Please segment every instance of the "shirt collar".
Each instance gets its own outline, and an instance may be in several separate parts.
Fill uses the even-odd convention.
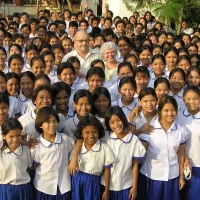
[[[78,126],[79,120],[77,116],[77,114],[75,114],[73,118],[74,125],[77,126]]]
[[[157,79],[154,72],[152,71],[151,70],[150,76],[152,80],[156,80]],[[161,77],[167,78],[165,74]],[[163,72],[165,72],[164,70]]]
[[[48,75],[52,76],[56,76],[56,72],[54,68],[52,70]]]
[[[22,145],[18,145],[20,146],[13,152],[11,152],[11,151],[8,147],[4,150],[2,151],[5,153],[13,153],[18,156],[21,156],[23,153],[23,146]]]
[[[30,112],[31,118],[35,120],[36,118],[36,114],[34,110]]]
[[[71,87],[72,92],[73,91],[76,91],[76,84],[74,82]]]
[[[194,119],[200,119],[200,111],[196,114],[194,115],[190,114],[186,108],[184,111],[183,109],[183,115],[186,117],[192,116]]]
[[[62,140],[61,134],[56,132],[56,137],[54,142],[52,143],[43,138],[42,135],[39,137],[39,141],[41,142],[44,147],[49,147],[53,144],[59,144],[63,141]]]
[[[170,93],[173,97],[176,96],[177,96],[177,97],[182,99],[183,98],[183,94],[184,90],[182,87],[182,90],[177,94],[173,94],[171,90]]]
[[[135,107],[136,107],[137,103],[135,100],[135,98],[132,103],[127,106],[125,106],[122,102],[121,98],[119,98],[117,102],[119,107],[123,108],[124,107],[128,108],[131,112]]]
[[[177,125],[175,121],[175,119],[171,126],[167,132],[176,131],[177,127]],[[161,125],[158,119],[158,117],[155,121],[154,127],[156,128],[154,129],[162,129]]]
[[[80,80],[80,77],[78,75],[74,81],[75,84],[78,84]]]
[[[120,139],[118,138],[115,132],[110,132],[109,134],[110,138],[116,140],[120,140],[124,143],[126,144],[130,142],[132,139],[133,135],[130,131],[124,138]]]
[[[82,148],[80,152],[82,154],[84,154],[90,151],[97,152],[99,152],[101,148],[101,143],[98,139],[97,141],[93,146],[91,149],[92,150],[87,150],[87,148],[86,148],[84,143],[83,142]]]
[[[28,100],[20,91],[20,95],[18,97],[21,102],[26,102]]]

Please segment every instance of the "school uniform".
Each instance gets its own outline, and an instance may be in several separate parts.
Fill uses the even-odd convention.
[[[32,73],[31,67],[27,62],[23,67],[22,72],[31,71]]]
[[[48,75],[49,79],[50,77],[51,83],[51,84],[55,83],[59,81],[57,76],[57,72],[54,67],[52,70]]]
[[[146,151],[144,147],[141,143],[137,136],[136,136],[130,132],[122,139],[119,139],[115,133],[111,132],[107,141],[106,142],[110,147],[112,150],[114,154],[114,158],[115,160],[113,165],[111,168],[110,189],[110,200],[115,200],[128,199],[129,192],[133,184],[132,171],[132,167],[133,159],[139,160],[143,159],[144,156]],[[106,184],[104,182],[104,178],[102,175],[101,183],[102,185]]]
[[[6,64],[3,71],[5,75],[6,74],[8,73],[11,72],[11,70],[8,66],[8,64]]]
[[[186,184],[184,188],[185,199],[190,200],[196,199],[199,194],[200,182],[200,159],[199,155],[200,149],[200,130],[199,132],[200,126],[200,112],[194,115],[190,114],[187,109],[184,110],[179,112],[177,119],[176,118],[177,122],[178,123],[186,128],[189,134],[189,138],[186,143],[185,146],[185,150],[186,154],[189,159],[192,166],[192,176],[190,180],[186,181]]]
[[[108,81],[104,81],[101,87],[104,87],[108,89],[112,86],[112,83]],[[87,82],[85,82],[81,84],[79,88],[79,89],[83,89],[88,90],[89,88],[89,87]]]
[[[19,103],[21,107],[21,112],[20,110],[21,115],[24,115],[26,112],[27,108],[27,104],[30,102],[32,102],[32,100],[27,98],[21,93],[20,94],[18,97]]]
[[[116,101],[112,102],[112,106],[119,106],[123,111],[125,115],[125,116],[129,117],[128,116],[133,109],[140,104],[138,103],[137,99],[133,98],[133,101],[127,106],[122,103],[122,97],[121,97]]]
[[[9,96],[9,107],[8,114],[10,118],[15,118],[17,114],[18,115],[19,115],[21,111],[20,104],[19,100],[15,97],[11,96]]]
[[[67,167],[69,163],[69,155],[73,149],[73,143],[72,139],[65,135],[61,133],[56,133],[55,142],[51,143],[43,138],[41,134],[39,138],[38,137],[39,142],[31,152],[33,160],[37,165],[35,177],[33,183],[36,190],[36,198],[34,199],[40,200],[63,199],[67,200],[71,200],[71,177]]]
[[[19,147],[13,152],[12,153],[8,147],[1,151],[0,152],[0,199],[5,200],[15,200],[13,199],[22,200],[31,200],[33,199],[33,195],[32,188],[30,182],[30,177],[27,171],[27,168],[31,167],[32,163],[30,151],[28,147],[27,146],[19,145]]]
[[[150,73],[150,78],[149,82],[148,87],[154,88],[154,83],[157,78],[152,70]],[[167,78],[167,76],[165,74],[161,77]]]
[[[147,66],[149,67],[146,67],[149,71],[150,74],[153,70],[151,65]],[[138,62],[140,63],[136,66],[138,67],[143,66],[141,61]]]
[[[97,141],[93,146],[91,150],[87,150],[84,143],[83,144],[78,158],[79,162],[79,172],[76,172],[74,176],[72,178],[72,199],[93,200],[100,200],[101,198],[101,184],[100,184],[102,172],[103,172],[104,168],[110,168],[112,165],[114,161],[114,157],[109,146],[107,144],[100,142],[102,141],[97,140]]]
[[[174,121],[172,125],[167,132],[167,133],[162,129],[161,125],[156,118],[154,125],[155,130],[150,134],[140,134],[140,139],[148,143],[147,153],[143,164],[140,170],[141,174],[141,180],[139,184],[139,190],[138,195],[139,199],[152,200],[150,199],[159,200],[165,200],[174,199],[179,200],[179,167],[177,151],[178,151],[180,145],[185,143],[188,138],[188,133],[184,127],[180,126]]]
[[[38,138],[40,134],[36,131],[35,125],[36,115],[35,111],[33,111],[35,110],[31,111],[25,114],[20,117],[19,117],[18,121],[21,123],[23,128],[22,133],[23,135],[27,135],[27,139],[29,140],[31,138]],[[58,114],[60,121],[58,127],[58,131],[61,131],[63,128],[64,117],[63,115],[58,113]]]
[[[179,109],[180,110],[184,110],[186,108],[183,98],[184,88],[182,88],[182,90],[177,94],[173,94],[171,90],[169,93],[169,96],[173,96],[177,102]]]

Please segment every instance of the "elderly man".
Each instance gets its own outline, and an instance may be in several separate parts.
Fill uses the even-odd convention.
[[[74,56],[75,56],[80,60],[81,66],[80,72],[86,74],[90,67],[91,62],[96,59],[101,59],[101,55],[96,53],[89,49],[89,44],[90,38],[88,33],[84,31],[80,31],[75,35],[74,46],[75,50],[74,50],[66,55],[64,57],[62,61],[62,62],[66,62],[69,57]]]

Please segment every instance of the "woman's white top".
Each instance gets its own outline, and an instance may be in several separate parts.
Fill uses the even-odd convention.
[[[46,194],[52,195],[56,195],[57,193],[57,187],[59,187],[61,194],[63,194],[71,190],[71,177],[68,169],[69,159],[69,154],[72,152],[73,148],[73,140],[66,135],[61,133],[56,133],[56,137],[54,142],[52,143],[51,143],[43,138],[42,135],[38,138],[39,142],[31,151],[33,160],[39,166],[36,168],[36,172],[35,177],[33,182],[36,189]]]
[[[148,143],[147,153],[145,159],[145,160],[140,170],[140,172],[149,178],[155,180],[163,181],[167,181],[177,177],[179,176],[179,166],[177,152],[179,148],[180,145],[185,143],[188,139],[188,133],[185,128],[179,125],[175,122],[174,121],[172,125],[166,133],[162,128],[161,125],[157,119],[152,125],[154,125],[155,131],[150,134],[140,134],[139,137],[142,141],[144,141]]]
[[[8,147],[5,149],[0,151],[0,184],[4,184],[19,185],[26,184],[30,182],[30,177],[27,171],[27,168],[30,168],[32,165],[31,155],[30,151],[28,147],[23,145],[21,145],[13,152],[12,153]]]

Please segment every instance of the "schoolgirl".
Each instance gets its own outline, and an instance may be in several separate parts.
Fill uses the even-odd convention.
[[[65,55],[73,50],[73,44],[72,39],[68,37],[64,37],[61,41],[61,43],[64,49],[64,55]]]
[[[21,74],[23,68],[24,62],[23,57],[22,59],[21,55],[15,54],[11,56],[10,55],[8,62],[9,71],[12,72],[13,72],[19,75]]]
[[[76,114],[75,113],[74,117],[70,118],[63,123],[64,127],[64,133],[65,133],[69,136],[73,138],[74,138],[74,132],[76,131],[79,121],[85,120],[89,115],[91,111],[91,109],[93,102],[92,95],[88,90],[80,89],[82,90],[78,90],[74,95],[73,100],[73,107],[75,108]]]
[[[58,82],[51,85],[52,95],[53,93],[53,99],[54,105],[56,112],[62,114],[65,118],[66,120],[74,116],[74,110],[69,105],[69,101],[71,93],[70,87],[65,83],[63,82]]]
[[[21,144],[22,142],[22,126],[17,119],[13,118],[9,118],[5,119],[1,127],[1,132],[3,139],[3,145],[0,152],[0,161],[1,165],[0,170],[0,174],[1,178],[0,183],[0,199],[13,200],[13,199],[26,200],[33,200],[33,194],[32,187],[30,183],[30,177],[26,169],[32,166],[31,156],[30,151],[28,147]]]
[[[91,64],[91,68],[94,67],[98,67],[102,68],[105,73],[105,62],[104,64],[103,60],[99,59],[96,59],[92,61]]]
[[[183,111],[179,112],[179,114],[177,118],[177,123],[178,123],[186,128],[189,134],[189,138],[187,142],[186,143],[185,148],[186,154],[189,159],[190,163],[192,166],[192,176],[190,180],[186,182],[186,186],[184,189],[184,199],[191,200],[196,199],[199,194],[198,188],[200,187],[200,178],[199,174],[200,168],[200,162],[198,154],[199,146],[200,142],[199,138],[200,118],[200,112],[199,108],[200,104],[200,92],[197,86],[188,86],[184,91],[183,97],[186,107]]]
[[[124,61],[126,62],[130,62],[131,63],[134,70],[137,68],[138,64],[138,57],[136,55],[132,54],[128,54],[124,57]]]
[[[190,56],[191,66],[194,66],[199,67],[200,63],[200,55],[198,54],[194,54]]]
[[[185,73],[186,75],[188,70],[191,66],[190,58],[186,55],[182,55],[184,56],[179,56],[177,63],[177,66],[182,69],[183,69]]]
[[[134,75],[134,71],[132,66],[131,63],[127,62],[123,62],[119,64],[117,74],[118,72],[118,77],[109,81],[112,85],[109,89],[110,95],[111,93],[111,98],[112,102],[113,102],[119,99],[120,97],[120,95],[118,91],[119,83],[121,78],[124,77],[129,76],[133,77]]]
[[[67,167],[68,165],[69,155],[73,149],[73,141],[67,135],[57,132],[58,125],[60,120],[58,115],[54,109],[50,107],[44,107],[39,110],[35,122],[36,131],[41,134],[38,139],[38,144],[33,148],[31,152],[34,163],[36,170],[35,177],[33,181],[36,190],[35,195],[35,200],[43,200],[50,199],[61,200],[59,199],[71,200],[71,179],[70,174]]]
[[[36,56],[32,58],[30,62],[31,70],[34,74],[36,76],[39,74],[43,74],[45,70],[45,63],[44,59],[40,56]]]
[[[22,55],[22,49],[20,45],[16,44],[11,44],[10,48],[9,49],[9,56],[11,56],[15,54]]]
[[[25,54],[26,62],[23,68],[23,71],[31,71],[31,59],[36,56],[38,56],[38,47],[34,44],[30,44],[26,46],[25,49]]]
[[[153,48],[152,52],[153,56],[157,54],[163,54],[163,52],[162,47],[158,44],[157,44],[153,46]]]
[[[119,92],[121,97],[116,101],[112,102],[112,106],[119,106],[123,111],[126,116],[128,116],[131,111],[138,105],[138,101],[137,97],[135,100],[134,96],[136,91],[136,84],[135,80],[131,77],[128,76],[126,77],[121,78],[118,89]]]
[[[177,67],[178,51],[175,47],[171,46],[172,47],[168,48],[164,54],[166,62],[166,67],[165,74],[168,78],[169,76],[169,72],[170,74],[171,70]]]
[[[7,55],[6,51],[4,47],[0,46],[0,71],[5,72],[3,73],[8,73],[10,71],[7,65],[6,66]]]
[[[9,113],[9,103],[10,105],[8,94],[4,93],[0,93],[0,134],[1,132],[1,127],[6,118],[10,117],[9,116],[8,111]],[[1,134],[0,138],[2,136]]]
[[[20,74],[20,93],[18,97],[18,99],[21,105],[21,115],[25,114],[27,111],[27,107],[29,103],[29,102],[33,102],[31,100],[34,88],[35,77],[33,73],[29,71],[27,71]]]
[[[147,153],[143,164],[140,170],[141,174],[141,178],[139,186],[138,199],[145,200],[152,199],[159,200],[176,199],[180,199],[179,194],[179,190],[183,188],[185,183],[183,174],[184,152],[184,144],[188,138],[188,134],[186,130],[175,122],[176,114],[177,116],[178,106],[176,101],[172,96],[165,95],[159,100],[158,109],[158,117],[155,121],[153,125],[155,129],[151,134],[140,134],[140,138],[143,142],[147,149]]]
[[[169,95],[174,97],[176,100],[180,110],[185,108],[185,105],[183,101],[183,96],[184,88],[186,80],[186,75],[182,68],[176,68],[172,70],[171,71],[169,75],[170,88],[171,90],[169,94]]]
[[[199,87],[200,83],[200,69],[197,67],[190,67],[187,72],[187,73],[186,77],[187,75],[186,81],[188,86],[194,85],[195,86]]]
[[[133,199],[136,197],[137,189],[138,165],[138,160],[144,157],[145,153],[145,149],[137,137],[132,133],[127,130],[129,124],[125,115],[121,108],[116,106],[110,108],[106,111],[105,118],[105,122],[107,129],[110,133],[108,140],[106,142],[110,147],[113,151],[114,155],[114,160],[115,158],[114,164],[111,168],[110,191],[110,200]],[[105,181],[103,177],[102,178],[101,182],[105,187]],[[127,152],[131,152],[128,155]]]
[[[83,139],[83,143],[78,158],[79,161],[78,164],[79,171],[75,173],[75,174],[72,178],[72,199],[93,200],[100,200],[100,199],[104,200],[109,199],[109,193],[110,173],[110,169],[114,161],[114,158],[110,148],[107,144],[103,143],[99,140],[104,136],[104,129],[101,123],[93,116],[89,116],[87,120],[79,123],[77,129],[74,134],[77,139]],[[104,176],[105,184],[105,190],[101,196],[101,175]]]
[[[44,51],[41,55],[43,58],[45,62],[45,69],[44,73],[50,78],[52,84],[53,83],[58,82],[57,72],[56,71],[56,67],[54,63],[55,63],[55,55],[51,52],[53,51]]]
[[[148,87],[152,87],[153,89],[154,85],[154,82],[157,78],[162,77],[162,76],[166,78],[165,71],[166,64],[165,57],[161,54],[157,54],[153,56],[151,61],[152,71],[150,73],[150,78],[151,76]]]

